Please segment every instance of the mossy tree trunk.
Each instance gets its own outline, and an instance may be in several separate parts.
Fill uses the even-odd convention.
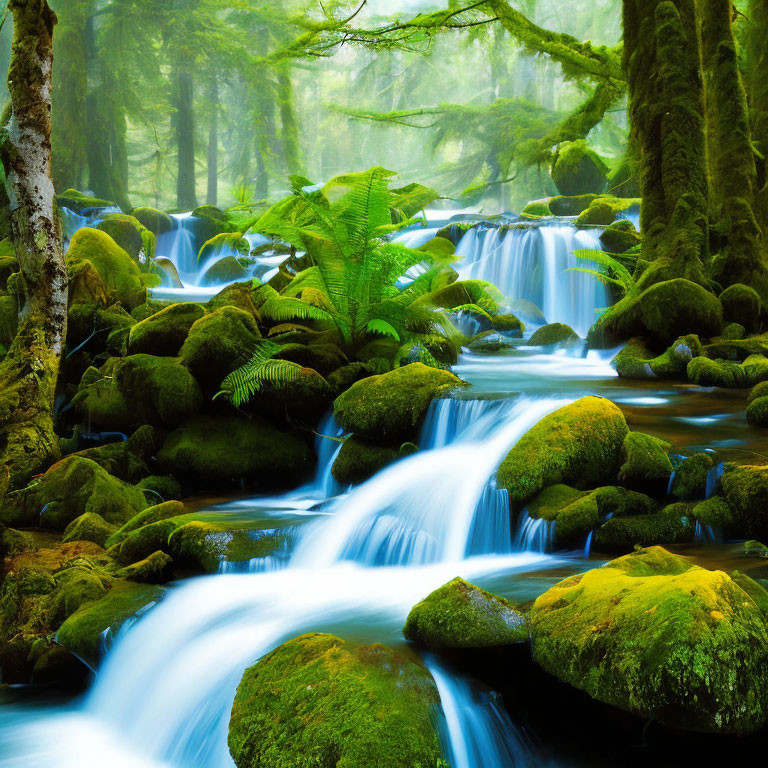
[[[766,267],[764,234],[758,224],[754,211],[758,183],[755,152],[753,147],[746,93],[740,70],[733,28],[733,8],[731,0],[699,0],[707,106],[709,171],[711,180],[710,191],[710,218],[715,232],[720,234],[719,255],[714,264],[713,276],[724,286],[740,283],[751,285],[768,301],[768,271]]]
[[[286,169],[289,175],[298,174],[302,171],[302,157],[298,125],[298,120],[295,109],[293,86],[289,69],[283,66],[277,71],[277,98],[279,106],[281,126],[282,153]]]
[[[207,194],[206,201],[208,205],[218,205],[218,127],[219,107],[218,78],[214,75],[211,85],[210,100],[211,117],[210,121],[207,160]]]
[[[11,0],[9,6],[14,18],[14,36],[8,83],[12,106],[12,116],[2,139],[2,156],[11,204],[12,235],[26,293],[18,333],[0,369],[0,483],[7,488],[21,486],[59,456],[58,441],[53,429],[53,404],[61,354],[66,332],[67,306],[67,276],[55,208],[51,166],[51,79],[53,56],[52,38],[56,17],[45,0]]]
[[[177,207],[182,210],[191,210],[197,207],[195,175],[194,122],[194,86],[192,74],[185,71],[178,71],[176,77],[177,94],[176,111],[174,123],[178,154],[177,197]]]
[[[642,223],[645,234],[643,257],[649,264],[639,280],[641,289],[664,280],[681,277],[707,286],[704,268],[709,259],[708,234],[708,194],[705,90],[696,0],[624,0],[624,55],[629,84],[629,105],[631,136],[640,156],[640,183],[643,200]]]

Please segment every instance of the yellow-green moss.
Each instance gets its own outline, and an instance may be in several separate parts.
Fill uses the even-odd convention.
[[[398,460],[400,453],[396,447],[378,444],[353,435],[345,440],[332,466],[331,471],[334,478],[343,485],[350,485],[362,483],[387,466]]]
[[[117,530],[116,526],[106,522],[102,516],[96,512],[88,512],[76,518],[65,528],[62,540],[65,543],[75,541],[89,541],[104,546],[108,538]]]
[[[137,219],[129,214],[107,214],[97,226],[98,229],[106,233],[138,263],[146,265],[154,258],[156,249],[156,238],[154,233],[148,229]],[[142,262],[141,255],[142,251],[144,257]]]
[[[667,545],[692,543],[695,535],[695,522],[690,505],[681,503],[673,504],[658,512],[651,514],[631,515],[624,517],[614,517],[602,524],[596,532],[594,543],[598,551],[621,553],[630,551],[637,546]]]
[[[652,493],[666,491],[667,485],[673,469],[669,456],[670,444],[658,438],[638,432],[630,432],[624,439],[621,452],[621,466],[619,472],[620,482],[628,487]]]
[[[537,329],[527,343],[528,346],[551,346],[557,344],[561,344],[566,345],[578,341],[579,337],[570,326],[560,323],[553,323]]]
[[[735,531],[741,538],[762,538],[768,535],[768,466],[753,466],[746,465],[738,467],[727,467],[720,481],[723,496],[731,509],[733,515]]]
[[[600,194],[606,187],[608,168],[598,154],[589,148],[584,140],[569,142],[564,142],[558,147],[551,170],[552,179],[561,195],[572,196],[587,194]]]
[[[162,211],[152,207],[139,207],[132,210],[131,215],[139,221],[144,227],[152,232],[157,236],[170,231],[174,228],[173,221],[169,215]]]
[[[161,356],[174,356],[178,354],[193,324],[205,315],[205,310],[201,305],[193,303],[177,303],[164,308],[133,326],[128,339],[128,353],[133,354],[142,353]]]

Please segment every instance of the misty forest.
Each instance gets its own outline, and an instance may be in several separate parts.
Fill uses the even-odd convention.
[[[0,0],[0,757],[0,768],[593,768],[745,765],[768,741],[768,0]]]

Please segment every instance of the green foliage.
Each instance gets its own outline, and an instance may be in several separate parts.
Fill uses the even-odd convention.
[[[578,249],[573,254],[579,259],[591,262],[597,265],[597,269],[582,267],[571,268],[566,271],[576,271],[590,274],[603,284],[617,287],[623,295],[628,294],[635,285],[635,278],[631,271],[622,262],[618,260],[617,255],[594,249]]]

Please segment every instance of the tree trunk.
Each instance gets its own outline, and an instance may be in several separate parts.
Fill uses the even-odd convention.
[[[218,79],[214,77],[211,88],[211,120],[209,128],[209,135],[207,159],[207,195],[206,200],[207,204],[215,206],[218,205],[218,115],[219,109],[218,86]]]
[[[714,224],[714,231],[723,233],[713,271],[714,278],[724,286],[742,282],[754,288],[768,301],[768,271],[766,267],[764,239],[753,210],[757,185],[757,171],[751,133],[746,93],[740,72],[732,24],[732,0],[699,0],[707,103],[709,168],[711,180],[710,195],[710,219]]]
[[[297,118],[294,105],[294,93],[290,73],[287,69],[281,67],[277,74],[278,96],[281,126],[282,152],[286,170],[289,175],[302,173],[302,157]]]
[[[705,95],[696,0],[624,0],[624,54],[629,83],[630,136],[640,154],[640,182],[643,200],[642,223],[644,233],[643,260],[651,263],[639,279],[640,289],[671,278],[684,278],[707,286],[704,267],[709,258],[708,239],[708,190],[706,146]]]
[[[194,126],[193,85],[192,75],[186,72],[177,72],[177,111],[175,117],[175,128],[178,151],[177,205],[180,210],[191,210],[197,207],[195,175]]]
[[[18,333],[0,370],[0,484],[13,488],[21,486],[60,455],[52,418],[55,390],[67,321],[67,276],[54,206],[54,190],[51,171],[50,115],[51,105],[52,38],[56,17],[45,0],[11,0],[10,7],[14,21],[14,39],[8,81],[13,115],[2,140],[2,157],[12,205],[11,217],[12,235],[26,294]]]

